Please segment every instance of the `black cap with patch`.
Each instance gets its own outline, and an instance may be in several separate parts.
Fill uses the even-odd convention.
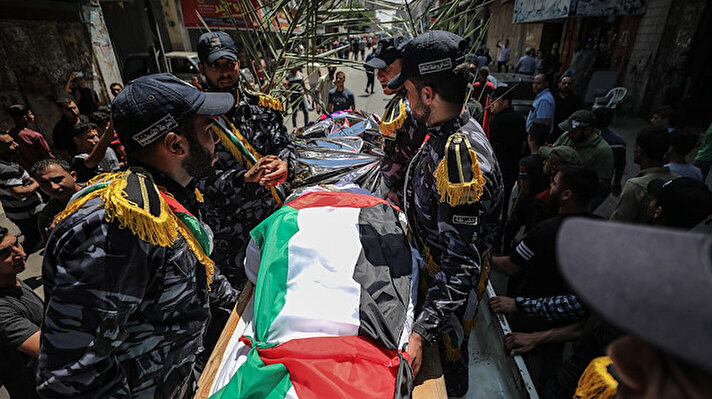
[[[218,115],[226,112],[234,108],[235,98],[229,93],[206,93],[199,90],[169,73],[160,73],[141,77],[132,81],[119,93],[111,104],[113,125],[122,144],[129,149],[133,149],[147,146],[174,129],[189,116],[193,114],[204,115]]]
[[[396,37],[391,37],[380,39],[374,52],[375,57],[364,64],[365,67],[371,67],[377,69],[381,69],[385,68],[396,60],[401,57],[403,49],[410,40],[402,36],[394,36]]]
[[[467,44],[463,38],[451,32],[436,30],[431,30],[417,37],[408,43],[403,49],[401,73],[388,83],[388,87],[393,90],[403,85],[408,77],[421,76],[454,70],[458,65],[465,61],[465,55]]]
[[[220,31],[216,31],[214,32],[208,32],[201,35],[198,41],[197,50],[200,61],[211,65],[220,58],[225,58],[232,61],[238,61],[237,53],[238,54],[237,48],[233,40],[226,32]]]

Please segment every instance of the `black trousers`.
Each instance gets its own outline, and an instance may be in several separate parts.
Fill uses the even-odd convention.
[[[370,93],[373,93],[374,91],[374,82],[375,74],[373,73],[368,73],[367,71],[367,81],[366,92],[368,92],[370,86]]]

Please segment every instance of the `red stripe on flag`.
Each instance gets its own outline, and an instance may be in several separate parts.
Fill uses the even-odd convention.
[[[380,204],[386,204],[399,210],[399,208],[389,203],[383,199],[369,195],[363,194],[343,192],[323,191],[319,191],[306,194],[290,202],[286,205],[298,210],[317,207],[341,207],[360,208],[374,206]]]
[[[358,336],[342,336],[340,337],[326,337],[294,339],[274,347],[266,349],[257,349],[261,359],[266,365],[284,364],[288,370],[292,384],[300,399],[323,398],[393,398],[395,390],[396,378],[400,362],[397,351],[379,347],[369,338]],[[242,341],[250,346],[250,341],[242,337]],[[408,358],[405,352],[403,357]]]
[[[174,198],[172,196],[164,194],[164,193],[159,191],[160,194],[166,202],[170,209],[174,212],[184,213],[190,215],[194,217],[187,209]]]

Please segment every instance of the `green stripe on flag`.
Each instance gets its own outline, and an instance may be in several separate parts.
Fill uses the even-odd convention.
[[[297,217],[299,210],[286,206],[278,210],[251,231],[251,236],[260,249],[262,254],[257,281],[255,288],[254,315],[254,324],[255,338],[257,342],[266,342],[270,327],[283,307],[285,302],[287,276],[289,263],[288,254],[289,241],[298,231]]]
[[[227,399],[250,398],[283,399],[292,386],[289,374],[286,368],[283,364],[275,364],[266,366],[260,357],[255,345],[253,347],[248,354],[246,362],[242,364],[235,374],[227,384],[217,392],[209,397],[212,399]]]
[[[278,210],[251,231],[251,236],[260,249],[262,256],[254,296],[254,316],[253,321],[255,336],[246,360],[239,368],[226,385],[213,395],[209,399],[260,398],[283,398],[292,386],[288,370],[283,364],[265,365],[260,358],[257,347],[267,348],[276,344],[267,342],[270,327],[284,306],[288,271],[288,251],[289,241],[299,230],[297,220],[298,210],[285,206]]]

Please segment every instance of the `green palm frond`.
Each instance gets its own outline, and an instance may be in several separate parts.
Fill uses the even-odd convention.
[[[470,41],[471,50],[480,47],[489,23],[481,17],[483,10],[492,0],[263,0],[218,0],[224,10],[234,10],[228,3],[237,4],[241,15],[235,15],[228,11],[230,20],[238,32],[238,43],[248,60],[271,60],[263,70],[268,83],[260,89],[276,96],[284,95],[285,91],[282,82],[291,68],[338,65],[361,68],[363,63],[337,58],[338,48],[318,53],[316,49],[324,49],[336,38],[348,35],[360,35],[377,32],[384,32],[388,35],[400,34],[414,37],[430,29],[448,30],[459,34]],[[378,21],[375,10],[388,11],[396,16],[390,21]],[[250,69],[253,75],[258,76],[253,64],[249,62],[242,66]],[[306,95],[311,97],[315,94],[306,89]],[[304,46],[304,52],[297,51],[300,45]]]

